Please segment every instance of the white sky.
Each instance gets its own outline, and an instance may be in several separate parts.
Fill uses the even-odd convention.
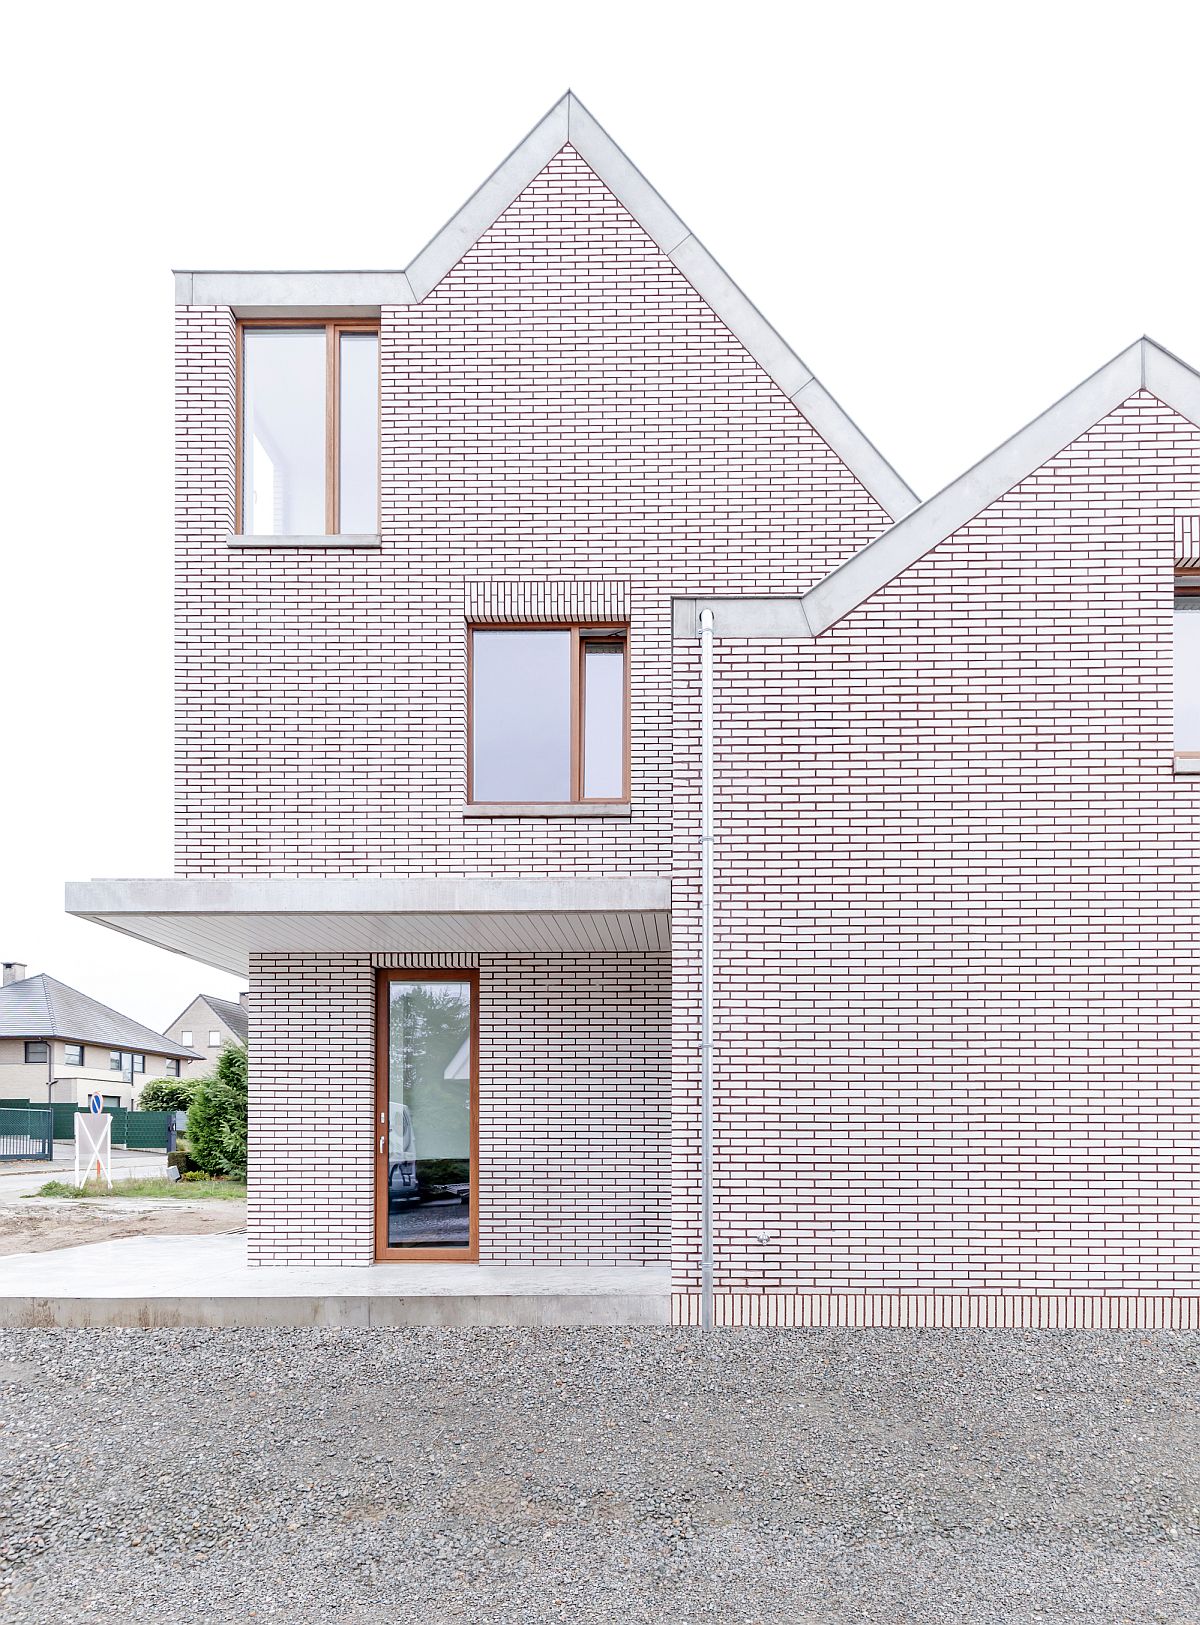
[[[159,1028],[198,991],[233,993],[230,977],[64,916],[63,879],[171,873],[172,267],[402,267],[566,88],[574,90],[922,497],[933,492],[1143,331],[1200,364],[1195,7],[1154,4],[754,4],[497,4],[308,6],[211,0],[205,5],[12,7],[5,26],[8,71],[0,117],[6,173],[4,479],[6,522],[0,534],[0,955],[48,972]]]

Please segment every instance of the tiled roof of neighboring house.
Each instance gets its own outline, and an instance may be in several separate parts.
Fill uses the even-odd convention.
[[[40,974],[0,987],[0,1037],[33,1038],[63,1038],[73,1041],[185,1059],[197,1059],[196,1052],[108,1007],[47,975]]]
[[[246,1044],[248,1036],[248,1018],[247,1011],[239,1002],[226,1000],[206,995],[201,995],[209,1007],[240,1044]]]

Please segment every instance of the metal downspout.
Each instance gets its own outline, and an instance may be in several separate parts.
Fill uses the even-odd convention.
[[[699,615],[701,670],[701,1021],[700,1043],[701,1073],[701,1328],[712,1329],[714,1316],[712,1014],[713,930],[713,643],[714,612],[703,608]]]

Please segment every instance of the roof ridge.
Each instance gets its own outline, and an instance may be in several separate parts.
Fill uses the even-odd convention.
[[[44,973],[38,973],[38,978],[41,982],[43,995],[46,1005],[49,1026],[53,1035],[57,1033],[58,1020],[51,989],[55,979]]]
[[[569,145],[648,235],[712,311],[890,518],[899,519],[917,507],[918,498],[795,352],[571,90],[562,95],[412,259],[402,272],[289,273],[332,281],[306,293],[306,303],[367,305],[419,303],[477,242],[560,150]],[[185,305],[224,305],[287,314],[287,289],[278,284],[289,272],[176,271],[176,302]]]

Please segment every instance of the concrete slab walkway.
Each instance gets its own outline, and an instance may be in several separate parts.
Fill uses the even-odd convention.
[[[0,1326],[265,1327],[525,1326],[610,1326],[665,1325],[669,1323],[669,1270],[665,1267],[538,1267],[424,1263],[344,1267],[252,1268],[247,1265],[244,1234],[207,1236],[141,1236],[33,1254],[0,1257]]]

